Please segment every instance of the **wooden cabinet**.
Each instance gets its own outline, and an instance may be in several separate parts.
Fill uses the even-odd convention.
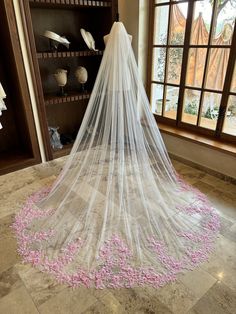
[[[75,137],[78,131],[84,115],[97,74],[103,53],[104,47],[103,36],[110,32],[111,27],[116,18],[118,7],[117,0],[113,1],[73,0],[26,0],[21,3],[21,8],[28,45],[29,55],[31,59],[33,81],[36,93],[37,103],[39,116],[47,160],[50,160],[69,153],[72,145],[64,145],[63,149],[59,150],[54,150],[51,148],[48,127],[59,127],[58,133]],[[46,30],[52,31],[61,36],[65,36],[71,43],[68,49],[62,45],[58,47],[57,51],[51,51],[49,40],[43,35]],[[68,70],[68,79],[66,87],[65,85],[66,96],[57,96],[58,87],[53,76],[57,68],[62,68]],[[77,66],[82,66],[86,68],[88,72],[88,81],[86,84],[86,91],[82,92],[74,74]],[[80,28],[83,28],[91,33],[95,40],[97,51],[92,51],[88,49],[80,33]]]
[[[36,132],[34,122],[30,98],[21,50],[12,0],[2,0],[0,3],[0,40],[1,44],[0,55],[0,81],[7,95],[5,103],[8,109],[3,111],[0,117],[0,121],[4,128],[0,130],[0,175],[41,162]]]

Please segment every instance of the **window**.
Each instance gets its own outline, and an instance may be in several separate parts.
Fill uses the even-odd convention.
[[[236,29],[235,25],[236,11],[236,0],[193,0],[189,1],[179,0],[151,0],[150,19],[149,59],[148,74],[148,90],[152,109],[157,121],[214,137],[236,142]]]

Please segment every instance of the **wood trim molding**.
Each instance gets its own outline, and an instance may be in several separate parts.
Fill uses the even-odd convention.
[[[219,118],[217,123],[216,130],[217,136],[219,137],[221,136],[224,124],[226,109],[227,111],[228,101],[230,94],[231,84],[233,76],[235,63],[236,59],[236,28],[235,26],[234,31],[232,38],[232,44],[229,57],[228,65],[225,76],[228,79],[225,79],[222,96],[219,114]]]
[[[29,1],[21,1],[19,2],[25,39],[26,43],[27,52],[29,61],[32,80],[36,101],[41,129],[45,150],[46,159],[51,160],[53,156],[52,155],[51,150],[48,133],[48,128],[47,124],[45,120],[46,112],[45,113],[44,98],[41,83],[40,75],[40,71],[38,67],[38,63],[36,57],[36,49],[35,45],[34,40],[33,28],[30,14]],[[38,77],[38,83],[35,81]],[[31,52],[34,51],[34,53]]]
[[[16,76],[18,79],[18,83],[19,87],[20,95],[22,99],[22,103],[24,108],[24,113],[27,123],[28,130],[29,132],[30,144],[32,151],[34,163],[37,163],[41,161],[40,153],[36,130],[31,103],[30,93],[29,92],[27,80],[20,43],[19,38],[17,25],[13,3],[14,1],[4,0],[4,4],[5,8],[7,21],[9,26],[9,33],[11,41],[12,50],[14,57],[13,62],[17,72]]]
[[[179,94],[179,98],[177,112],[176,124],[178,127],[181,122],[182,115],[184,103],[185,84],[186,80],[188,63],[189,55],[189,48],[191,36],[192,24],[193,18],[193,14],[195,2],[193,1],[188,4],[188,11],[185,29],[184,47],[183,50],[182,66],[181,73],[180,81]]]

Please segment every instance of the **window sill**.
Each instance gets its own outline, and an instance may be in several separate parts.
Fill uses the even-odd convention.
[[[161,123],[157,122],[158,126],[161,132],[167,134],[181,138],[187,140],[196,144],[202,145],[207,147],[213,149],[220,151],[224,153],[232,155],[236,158],[236,147],[234,144],[222,142],[222,141],[212,139],[206,136],[205,136],[181,129]]]

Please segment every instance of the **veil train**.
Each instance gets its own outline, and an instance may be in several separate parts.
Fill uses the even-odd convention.
[[[158,287],[176,279],[176,275],[186,270],[192,269],[200,263],[206,260],[214,245],[220,225],[218,216],[204,195],[181,180],[173,168],[154,118],[150,110],[149,102],[139,75],[129,37],[122,23],[117,21],[112,27],[94,87],[82,124],[71,152],[59,176],[52,186],[36,193],[29,198],[20,212],[16,216],[13,226],[18,242],[18,250],[24,261],[52,275],[59,281],[74,287],[84,285],[88,287],[105,288],[133,287],[147,285]]]

